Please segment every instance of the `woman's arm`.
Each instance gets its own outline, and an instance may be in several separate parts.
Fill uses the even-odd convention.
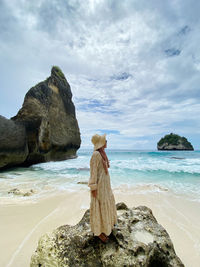
[[[96,191],[97,189],[97,175],[98,171],[99,157],[98,152],[97,152],[93,154],[90,161],[90,178],[88,184],[89,188],[90,186],[91,191]],[[92,192],[93,196],[97,194]]]

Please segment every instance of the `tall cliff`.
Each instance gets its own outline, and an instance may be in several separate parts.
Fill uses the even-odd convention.
[[[44,81],[31,88],[26,94],[22,108],[19,111],[16,116],[11,118],[15,125],[20,125],[25,131],[25,137],[27,145],[28,154],[23,162],[14,162],[10,162],[4,165],[0,163],[0,167],[20,165],[23,166],[28,166],[35,163],[50,161],[63,160],[69,158],[76,157],[76,152],[79,148],[81,143],[79,126],[76,118],[75,107],[72,101],[72,94],[70,86],[61,70],[57,67],[54,66],[51,71],[51,76]]]

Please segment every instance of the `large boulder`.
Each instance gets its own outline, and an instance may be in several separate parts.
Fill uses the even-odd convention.
[[[51,233],[46,234],[40,238],[37,249],[31,258],[30,267],[42,266],[77,267],[98,267],[103,266],[116,267],[120,266],[133,267],[185,267],[176,254],[171,240],[165,229],[157,222],[150,209],[144,206],[129,209],[124,203],[118,204],[118,222],[111,234],[107,244],[102,243],[98,237],[94,237],[90,229],[89,220],[89,210],[87,210],[79,223],[75,226],[65,225],[58,228]]]
[[[26,132],[24,126],[19,123],[13,121],[5,118],[6,117],[0,116],[0,169],[5,168],[11,166],[15,166],[23,162],[24,162],[27,157],[28,153],[28,149],[26,137]]]
[[[184,137],[182,137],[176,134],[172,133],[167,135],[166,135],[162,138],[160,140],[157,144],[157,149],[160,150],[194,150],[194,149],[191,143]]]
[[[0,167],[13,166],[29,166],[32,164],[49,161],[63,160],[76,157],[76,152],[79,148],[81,143],[80,132],[75,112],[75,107],[72,101],[72,94],[70,86],[61,70],[57,67],[54,66],[51,71],[51,76],[44,81],[31,88],[26,94],[22,108],[19,111],[16,116],[12,117],[10,121],[4,118],[4,123],[8,126],[1,127],[2,123],[0,119],[0,129],[3,134],[0,138]]]

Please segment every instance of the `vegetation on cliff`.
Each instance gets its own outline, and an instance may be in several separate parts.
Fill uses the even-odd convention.
[[[65,79],[65,77],[61,69],[57,66],[53,66],[52,69],[52,73],[55,73],[53,74],[59,77],[57,78]]]

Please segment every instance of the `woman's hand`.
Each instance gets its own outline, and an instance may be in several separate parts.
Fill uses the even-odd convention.
[[[93,197],[96,198],[97,194],[97,190],[92,190],[91,192]]]

